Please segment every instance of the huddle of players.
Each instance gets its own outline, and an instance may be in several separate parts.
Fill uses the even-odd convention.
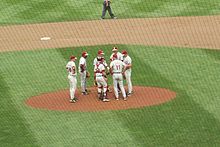
[[[104,57],[104,52],[101,50],[99,50],[97,56],[94,60],[93,62],[94,70],[94,79],[97,86],[98,98],[104,102],[109,102],[109,100],[107,97],[108,86],[107,81],[107,75],[110,74],[112,75],[113,79],[114,92],[116,100],[119,100],[119,92],[121,92],[124,100],[127,100],[127,96],[131,96],[132,92],[131,73],[132,61],[128,54],[126,50],[123,50],[122,53],[118,52],[118,48],[114,47],[112,50],[113,53],[110,57],[111,62],[109,68]],[[77,84],[76,77],[76,68],[75,63],[76,57],[72,56],[71,56],[69,61],[66,66],[66,68],[69,73],[68,77],[70,85],[70,102],[75,102],[78,100],[75,98],[76,82]],[[82,94],[86,95],[87,94],[86,85],[86,59],[88,55],[88,53],[87,52],[83,52],[79,62],[79,70],[81,82]],[[126,95],[126,93],[123,84],[123,78],[125,78],[128,85],[128,91]]]

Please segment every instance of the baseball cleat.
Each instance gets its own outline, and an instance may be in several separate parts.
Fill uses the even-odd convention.
[[[106,98],[105,98],[101,101],[105,102],[109,102],[110,100]]]
[[[132,93],[128,93],[127,95],[128,97],[131,96]]]
[[[117,102],[119,99],[120,98],[116,98]]]
[[[70,99],[69,103],[70,102],[71,103],[75,103],[77,101],[74,99]]]
[[[126,97],[122,100],[127,101],[127,97]]]
[[[88,93],[86,92],[82,92],[82,95],[88,95]]]
[[[112,91],[109,87],[107,90],[107,92],[112,93]]]

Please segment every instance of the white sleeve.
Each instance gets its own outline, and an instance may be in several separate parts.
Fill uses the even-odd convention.
[[[110,68],[112,68],[113,64],[113,62],[110,63]]]
[[[95,58],[93,62],[93,66],[95,66],[97,62],[97,58]]]
[[[119,60],[123,61],[123,55],[119,52],[118,51],[119,59]]]
[[[122,64],[123,66],[127,66],[126,65],[123,61]]]
[[[82,58],[80,60],[80,65],[84,65],[85,64],[85,60],[86,59]]]

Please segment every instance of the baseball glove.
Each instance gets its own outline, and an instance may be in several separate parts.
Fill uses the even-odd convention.
[[[87,70],[86,73],[86,78],[90,78],[90,74]]]

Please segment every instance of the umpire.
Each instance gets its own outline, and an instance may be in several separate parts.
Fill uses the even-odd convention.
[[[109,0],[104,0],[103,5],[103,7],[101,19],[104,19],[105,17],[106,12],[108,9],[108,12],[112,19],[116,19],[117,17],[116,18],[112,12],[111,6],[110,5],[111,1]]]

